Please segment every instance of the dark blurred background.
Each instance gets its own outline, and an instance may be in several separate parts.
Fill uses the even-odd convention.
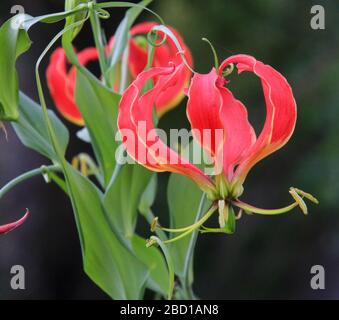
[[[298,209],[289,214],[273,217],[246,216],[238,222],[236,234],[230,236],[220,235],[200,236],[197,248],[195,264],[195,291],[201,298],[232,299],[260,299],[264,298],[311,299],[339,299],[339,165],[339,35],[338,31],[339,11],[338,1],[276,0],[208,0],[185,1],[181,0],[155,0],[151,7],[180,32],[193,53],[195,69],[207,73],[214,62],[210,49],[200,38],[207,37],[215,46],[221,60],[235,53],[248,53],[278,69],[290,82],[294,91],[298,107],[298,123],[292,139],[283,149],[261,162],[251,171],[245,184],[244,200],[256,205],[269,208],[285,205],[289,200],[288,187],[296,186],[317,196],[320,201],[320,206],[309,205],[310,213],[306,218]],[[19,186],[0,201],[0,224],[19,217],[27,206],[32,213],[26,224],[14,232],[0,238],[0,299],[104,299],[108,298],[87,278],[82,269],[79,243],[70,202],[57,187],[45,184],[40,176]],[[48,162],[43,158],[22,146],[8,124],[9,141],[0,135],[0,186],[19,174]],[[21,89],[32,98],[37,99],[34,74],[35,61],[54,34],[62,28],[62,22],[54,25],[37,25],[29,32],[34,45],[18,62]],[[232,77],[231,88],[249,109],[250,118],[258,129],[263,122],[265,109],[259,81],[251,74]],[[63,1],[0,0],[0,23],[11,17],[10,10],[13,5],[21,4],[28,13],[34,16],[63,10]],[[185,115],[185,102],[165,116],[159,124],[164,128],[189,127]],[[13,291],[10,287],[10,267],[17,264],[24,265],[26,272],[26,290]],[[326,272],[326,290],[312,290],[310,286],[310,270],[313,265],[323,265]],[[322,5],[326,11],[325,30],[314,30],[310,27],[311,7],[316,4]],[[159,194],[154,211],[163,211],[166,191],[167,174],[161,174]],[[104,24],[108,38],[113,32],[125,11],[120,9],[111,12],[113,17]],[[73,136],[69,149],[69,157],[89,148]],[[85,28],[76,41],[79,47],[93,45],[89,28]],[[154,19],[145,12],[139,20]],[[68,125],[73,134],[78,128]]]

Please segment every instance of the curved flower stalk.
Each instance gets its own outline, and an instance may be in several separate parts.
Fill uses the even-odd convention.
[[[212,206],[200,221],[191,226],[179,229],[163,229],[170,232],[182,232],[180,236],[169,241],[178,239],[203,225],[209,216],[218,210],[220,228],[215,230],[208,228],[211,232],[225,230],[226,224],[235,218],[232,206],[238,207],[242,211],[260,214],[278,214],[290,211],[298,205],[306,215],[307,209],[303,197],[317,204],[316,199],[309,194],[295,188],[289,189],[294,201],[290,206],[279,209],[262,209],[243,203],[238,199],[243,191],[243,183],[248,173],[255,164],[286,144],[294,131],[297,115],[296,105],[292,90],[286,79],[275,69],[248,55],[238,54],[225,59],[217,71],[214,67],[208,74],[194,74],[188,90],[187,116],[191,125],[194,139],[214,162],[214,175],[208,175],[162,142],[154,130],[152,119],[153,106],[158,104],[158,100],[161,95],[175,85],[184,65],[174,65],[167,67],[156,67],[141,73],[124,93],[120,103],[118,125],[126,150],[133,159],[153,171],[167,171],[182,174],[194,181],[207,195],[213,202]],[[226,75],[230,72],[227,68],[235,65],[239,72],[252,72],[260,78],[266,102],[266,121],[258,137],[249,121],[246,108],[232,93],[227,87]],[[146,82],[155,78],[159,79],[153,89],[143,94],[142,89]]]
[[[26,212],[24,216],[20,219],[14,222],[4,225],[0,225],[0,234],[5,234],[11,231],[12,231],[18,227],[25,222],[29,215],[29,211],[27,209]]]
[[[74,96],[76,73],[75,66],[68,71],[66,54],[62,48],[57,48],[51,56],[49,65],[46,72],[47,80],[51,95],[59,112],[68,120],[73,123],[82,126],[84,125],[84,121],[78,108],[76,105]],[[138,24],[131,28],[130,33],[131,38],[128,43],[128,63],[130,78],[134,79],[138,74],[144,70],[147,65],[148,57],[148,46],[147,35],[157,23],[153,22],[147,22]],[[183,69],[178,79],[177,84],[161,96],[158,101],[157,108],[157,115],[160,117],[166,112],[175,107],[184,98],[183,88],[187,87],[191,76],[191,71],[187,69]],[[181,59],[175,44],[172,39],[167,38],[165,43],[154,48],[153,66],[167,66],[170,61],[180,65]],[[78,53],[78,59],[81,64],[86,65],[92,61],[98,60],[99,56],[96,48],[91,47],[83,50]],[[188,63],[192,65],[192,58],[190,52],[178,32],[174,29],[170,28],[183,49]],[[113,47],[114,43],[114,37],[112,37],[105,49],[107,55]],[[113,88],[117,91],[119,91],[118,81],[114,81]],[[162,36],[160,31],[158,36]]]

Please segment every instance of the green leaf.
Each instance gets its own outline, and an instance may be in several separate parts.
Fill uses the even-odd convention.
[[[132,246],[135,253],[139,260],[144,263],[148,267],[149,273],[149,277],[147,283],[147,287],[154,291],[159,293],[165,296],[169,290],[168,271],[165,259],[164,258],[159,249],[154,246],[147,248],[146,245],[146,239],[140,237],[135,235],[132,240]]]
[[[106,213],[102,205],[102,193],[98,190],[96,186],[74,169],[71,165],[67,164],[64,169],[73,206],[78,221],[77,223],[83,245],[83,252],[84,268],[89,277],[103,290],[114,299],[140,299],[140,295],[143,291],[148,272],[145,265],[127,248],[123,245],[112,230],[107,220]]]
[[[29,49],[31,42],[27,33],[24,29],[19,28],[20,23],[23,19],[29,17],[26,15],[16,15],[3,24],[0,29],[0,82],[0,120],[11,121],[17,120],[19,116],[18,107],[19,97],[18,76],[16,68],[16,61],[19,56]]]
[[[171,174],[168,185],[167,196],[169,206],[170,222],[171,228],[179,228],[188,226],[194,223],[202,196],[201,190],[190,180],[183,176],[175,174]],[[184,276],[184,272],[185,260],[192,235],[182,239],[179,241],[169,244],[169,250],[173,260],[176,273],[180,276]],[[205,202],[204,213],[208,208],[208,201]]]
[[[20,116],[18,121],[12,123],[13,128],[21,141],[25,146],[34,150],[52,160],[57,161],[57,156],[51,143],[48,132],[46,128],[41,107],[22,92],[20,92],[19,109]],[[58,118],[53,111],[49,111],[48,113],[60,142],[63,153],[65,153],[69,140],[69,134],[67,129]]]
[[[84,119],[89,132],[94,151],[101,168],[106,187],[109,182],[115,166],[115,154],[118,144],[116,141],[117,125],[118,105],[120,100],[120,96],[101,84],[94,76],[87,72],[84,72],[82,68],[77,68],[76,87],[75,96],[77,105],[79,108]]]
[[[140,200],[152,176],[152,172],[137,164],[127,164],[123,165],[114,182],[110,184],[110,186],[106,192],[104,199],[104,205],[111,221],[121,233],[125,237],[131,239],[134,233]]]
[[[144,7],[148,6],[153,0],[144,0],[136,4],[139,6],[134,6],[127,10],[124,19],[120,23],[115,33],[114,38],[114,43],[109,59],[109,65],[108,74],[114,74],[114,69],[116,65],[120,59],[127,45],[128,39],[128,33],[135,21],[144,9]]]

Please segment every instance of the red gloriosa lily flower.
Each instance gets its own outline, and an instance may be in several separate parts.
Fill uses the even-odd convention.
[[[9,232],[13,230],[25,222],[25,221],[28,217],[29,213],[29,211],[27,210],[24,216],[20,219],[14,222],[4,225],[0,225],[0,234],[4,234]]]
[[[296,105],[292,90],[286,79],[275,69],[248,55],[241,54],[230,57],[223,61],[218,71],[214,68],[207,74],[201,74],[195,73],[188,90],[187,115],[191,125],[194,138],[214,161],[215,166],[220,172],[214,177],[208,175],[163,143],[158,136],[154,138],[152,118],[152,108],[157,105],[159,97],[176,83],[177,74],[180,74],[184,64],[165,67],[159,67],[140,73],[135,80],[123,94],[120,104],[118,120],[118,125],[124,145],[129,155],[139,163],[154,171],[168,171],[185,175],[191,179],[215,202],[221,201],[220,207],[224,210],[228,206],[234,205],[246,211],[265,214],[274,214],[286,212],[299,204],[304,209],[303,197],[315,202],[318,200],[298,189],[291,188],[290,192],[296,202],[291,205],[281,209],[268,210],[256,208],[239,201],[238,198],[243,191],[242,185],[250,169],[259,161],[280,148],[288,141],[294,131],[297,115]],[[230,90],[226,87],[227,83],[223,76],[225,68],[235,64],[239,73],[246,71],[252,72],[260,78],[262,84],[266,105],[266,119],[262,130],[257,138],[253,128],[248,120],[247,111],[244,105],[234,97]],[[210,140],[206,141],[202,139],[204,130],[211,131],[212,139],[219,129],[222,133],[221,140]],[[156,77],[159,79],[153,88],[142,95],[142,89],[146,82]],[[145,123],[145,130],[141,130],[138,124]],[[145,150],[145,155],[139,149]]]
[[[84,121],[79,110],[75,102],[74,96],[76,73],[75,66],[67,72],[67,59],[63,48],[57,48],[52,54],[46,74],[48,85],[53,99],[57,108],[66,119],[78,125],[84,125]],[[145,69],[147,62],[148,49],[147,48],[148,44],[145,36],[153,27],[157,25],[155,22],[146,22],[138,24],[131,28],[130,33],[128,61],[130,75],[132,79]],[[157,113],[159,117],[178,104],[184,96],[182,89],[188,85],[191,74],[189,69],[183,69],[175,86],[159,97],[157,107]],[[155,48],[153,66],[167,66],[170,61],[178,64],[182,61],[174,42],[168,36],[165,44]],[[79,62],[83,65],[87,64],[98,59],[98,54],[96,48],[86,48],[78,53]],[[170,27],[169,28],[177,38],[184,51],[185,56],[189,64],[192,65],[192,58],[189,50],[176,30]],[[112,37],[109,42],[106,49],[107,53],[112,49],[114,42],[114,37]],[[114,84],[114,89],[118,89],[118,85]],[[162,37],[162,32],[159,32],[159,36]]]
[[[187,115],[193,130],[194,138],[216,163],[218,160],[217,155],[222,151],[222,171],[224,180],[228,186],[242,184],[249,170],[260,160],[283,146],[289,139],[294,129],[297,115],[296,110],[296,105],[291,88],[284,77],[270,66],[263,63],[248,55],[235,55],[225,60],[217,71],[214,67],[209,74],[194,74],[188,92]],[[153,105],[157,105],[160,95],[176,83],[176,75],[181,73],[181,69],[186,67],[182,64],[178,66],[157,68],[141,73],[124,93],[120,105],[118,123],[120,130],[127,128],[134,130],[137,123],[141,121],[146,121],[147,130],[153,129],[151,116]],[[247,71],[255,73],[261,80],[265,97],[267,114],[264,128],[257,138],[254,130],[248,120],[247,111],[244,105],[234,97],[230,90],[225,87],[226,82],[222,75],[223,70],[232,63],[236,64],[239,72]],[[199,180],[211,183],[211,178],[201,172],[191,164],[182,163],[169,164],[170,153],[175,152],[164,145],[168,150],[168,159],[156,158],[151,166],[148,162],[142,164],[153,170],[181,172],[196,181],[197,175],[205,177]],[[206,143],[202,139],[204,130],[209,130],[213,133],[218,129],[223,131],[223,139],[218,144]],[[142,96],[141,91],[146,81],[158,76],[159,81],[150,91]],[[147,136],[142,136],[135,130],[136,140],[142,140],[147,147],[146,151],[150,154],[155,152],[152,148],[152,143],[146,140]],[[125,143],[128,152],[139,162],[138,155],[134,155],[134,146]],[[220,187],[215,185],[214,193]]]

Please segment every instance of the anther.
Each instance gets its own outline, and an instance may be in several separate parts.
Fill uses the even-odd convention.
[[[151,232],[155,232],[155,231],[158,226],[158,217],[154,217],[154,218],[151,223],[150,228]]]
[[[309,193],[305,192],[304,191],[297,188],[292,187],[291,189],[290,187],[290,190],[293,189],[301,196],[306,198],[312,202],[316,204],[320,204],[319,203],[318,199],[314,197],[314,196]]]
[[[289,191],[289,192],[293,198],[298,204],[303,213],[306,215],[308,214],[308,210],[306,205],[304,201],[300,195],[298,194],[294,188],[291,188]]]
[[[147,239],[146,242],[146,247],[148,248],[153,246],[157,244],[157,241],[153,239]]]

